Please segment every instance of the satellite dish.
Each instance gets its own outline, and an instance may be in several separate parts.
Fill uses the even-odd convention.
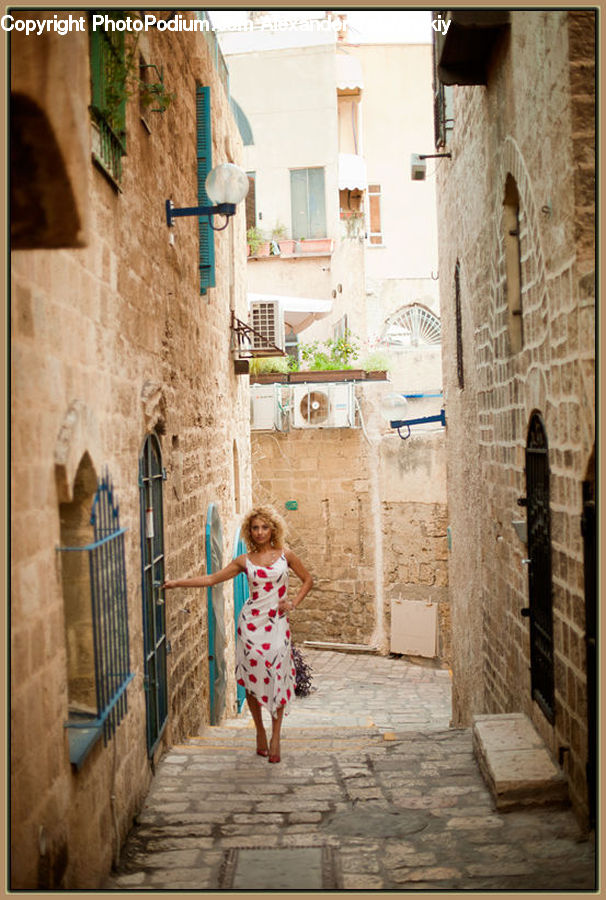
[[[319,424],[327,420],[329,413],[329,401],[326,393],[319,391],[308,391],[301,400],[299,409],[302,417],[308,424]]]

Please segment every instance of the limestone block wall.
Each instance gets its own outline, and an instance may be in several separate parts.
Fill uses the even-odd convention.
[[[292,428],[287,433],[252,431],[253,494],[255,501],[272,503],[286,518],[289,528],[288,542],[314,575],[315,587],[290,619],[296,645],[308,640],[377,647],[382,653],[389,653],[391,604],[393,598],[431,601],[439,604],[438,656],[445,666],[450,660],[450,630],[447,589],[447,522],[443,433],[421,435],[404,442],[384,424],[378,412],[382,396],[389,388],[388,383],[359,385],[356,392],[361,411],[355,428]],[[298,502],[296,511],[284,507],[289,499]],[[296,576],[291,577],[291,589],[296,587]],[[284,404],[289,389],[285,387],[282,394]]]
[[[594,13],[513,12],[511,28],[494,57],[486,87],[455,87],[451,167],[438,172],[441,307],[444,339],[444,378],[448,427],[448,482],[452,543],[450,585],[453,633],[454,720],[466,724],[474,712],[527,712],[566,771],[574,806],[582,817],[586,811],[587,720],[581,488],[594,447],[593,373],[594,369],[593,169]],[[549,451],[554,634],[555,722],[553,728],[531,697],[528,619],[519,614],[528,604],[527,546],[515,533],[512,521],[525,519],[517,500],[525,495],[525,449],[530,415],[537,410],[545,422]],[[522,351],[513,351],[508,307],[503,203],[507,176],[513,176],[518,189],[521,263]],[[455,266],[458,260],[464,383],[458,375]]]
[[[141,35],[139,48],[148,61],[164,68],[165,85],[176,97],[164,115],[150,113],[143,124],[136,99],[127,102],[127,154],[120,192],[92,162],[88,146],[88,243],[80,249],[24,249],[12,255],[12,387],[11,808],[12,889],[95,889],[101,884],[142,803],[154,771],[147,754],[142,619],[139,459],[146,436],[157,434],[167,475],[163,488],[166,575],[174,577],[198,574],[205,569],[204,528],[208,505],[215,501],[221,513],[227,553],[242,511],[251,501],[247,384],[234,375],[230,355],[230,305],[245,319],[245,226],[243,210],[216,240],[217,288],[199,296],[197,220],[177,219],[172,243],[163,215],[167,196],[186,206],[196,198],[195,82],[211,86],[214,162],[239,161],[242,148],[210,48],[202,35],[152,31]],[[67,659],[62,582],[60,504],[71,501],[76,473],[84,458],[97,479],[107,468],[120,508],[120,525],[124,527],[131,670],[135,677],[127,689],[128,711],[108,745],[99,740],[77,774],[69,764],[67,731]],[[209,720],[206,591],[177,591],[167,595],[168,681],[168,724],[156,751],[201,729]],[[12,54],[17,79],[22,58],[30,65],[73,66],[72,110],[89,132],[88,34],[82,34],[66,58],[64,38],[53,33],[38,38],[13,35]],[[234,708],[233,637],[228,645],[228,707]],[[226,632],[233,635],[233,613],[226,603]],[[30,42],[22,57],[20,42]]]

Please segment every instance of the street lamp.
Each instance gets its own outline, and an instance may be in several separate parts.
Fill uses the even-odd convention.
[[[216,205],[178,208],[173,207],[172,201],[168,199],[165,201],[167,226],[172,227],[174,218],[182,216],[207,216],[209,226],[216,231],[224,230],[229,223],[229,218],[235,214],[237,205],[247,194],[249,187],[248,177],[242,169],[232,163],[225,163],[217,166],[209,172],[205,182],[206,192],[210,200]],[[212,215],[223,215],[226,219],[225,224],[217,229],[212,223]]]

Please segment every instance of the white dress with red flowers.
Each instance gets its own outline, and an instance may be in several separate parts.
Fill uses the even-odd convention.
[[[241,685],[275,716],[280,707],[286,708],[294,696],[295,670],[292,656],[290,631],[288,617],[278,612],[278,604],[288,591],[288,563],[283,553],[271,566],[256,566],[246,557],[246,572],[249,583],[250,595],[239,615],[237,627],[236,662],[236,681]]]

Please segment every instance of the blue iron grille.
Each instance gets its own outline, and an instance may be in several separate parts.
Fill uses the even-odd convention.
[[[88,557],[92,619],[96,701],[97,713],[95,718],[87,717],[65,723],[68,729],[81,729],[86,732],[70,741],[71,759],[78,767],[102,731],[106,745],[127,712],[127,686],[134,676],[129,670],[129,635],[124,540],[125,529],[119,526],[119,507],[114,501],[113,488],[106,473],[99,483],[93,502],[90,522],[93,527],[93,543],[79,547],[61,547],[61,551],[86,553]]]
[[[93,123],[93,158],[116,182],[120,183],[122,172],[122,157],[126,152],[126,89],[127,67],[125,57],[124,32],[107,32],[99,27],[95,30],[90,27],[91,102],[90,110]],[[114,19],[121,18],[121,13],[108,13]]]

